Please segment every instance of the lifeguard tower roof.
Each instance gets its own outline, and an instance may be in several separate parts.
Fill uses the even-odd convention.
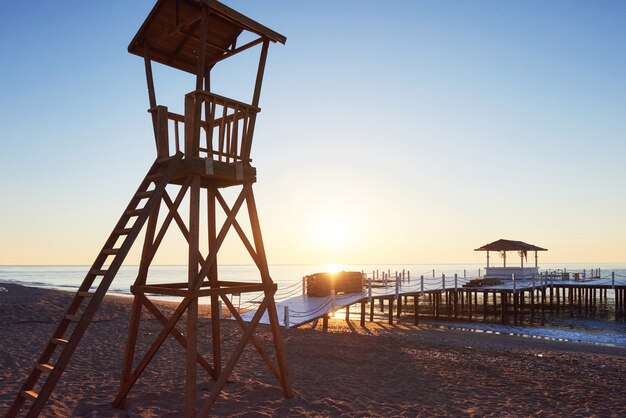
[[[149,49],[150,59],[171,67],[194,74],[196,73],[200,38],[200,22],[202,18],[201,8],[203,4],[208,7],[208,30],[206,45],[206,63],[214,63],[255,45],[264,39],[285,44],[286,37],[272,30],[219,2],[214,0],[159,0],[155,5],[128,47],[130,53],[144,57]],[[236,42],[238,37],[244,30],[259,35],[259,40],[237,47]]]
[[[520,241],[507,240],[503,239],[498,240],[493,242],[474,250],[477,251],[537,251],[548,251],[546,249],[530,244]]]

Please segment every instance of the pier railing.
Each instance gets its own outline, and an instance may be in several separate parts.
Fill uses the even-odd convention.
[[[362,292],[357,294],[337,294],[331,290],[331,295],[324,297],[310,297],[316,302],[312,305],[310,298],[307,309],[295,309],[286,303],[279,307],[282,324],[287,327],[300,324],[323,317],[334,315],[336,311],[345,309],[348,316],[347,307],[355,303],[369,302],[371,304],[375,299],[398,300],[403,297],[430,294],[438,295],[448,291],[452,295],[458,292],[490,292],[495,293],[507,292],[513,295],[543,289],[550,289],[550,295],[554,287],[573,286],[602,286],[606,288],[615,288],[616,280],[621,281],[625,277],[615,273],[599,276],[600,270],[594,269],[592,275],[585,272],[569,272],[578,274],[581,279],[576,281],[573,274],[567,276],[559,272],[544,272],[536,277],[517,280],[513,277],[498,285],[479,287],[463,287],[478,276],[468,276],[466,270],[462,274],[442,274],[436,275],[434,271],[429,271],[424,274],[413,275],[408,271],[396,272],[392,275],[390,271],[384,272],[374,271],[364,275],[366,282]],[[295,297],[306,295],[306,277],[300,281],[278,289],[275,297],[277,302],[283,302]],[[240,307],[242,312],[256,309],[264,296],[260,294]]]

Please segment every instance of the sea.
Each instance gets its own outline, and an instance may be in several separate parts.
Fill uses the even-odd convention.
[[[610,312],[599,310],[598,314],[572,315],[549,315],[537,320],[522,321],[519,325],[477,321],[430,320],[421,322],[437,327],[451,328],[472,332],[497,334],[518,335],[530,338],[615,346],[626,348],[626,322]],[[362,271],[381,278],[384,272],[393,277],[402,273],[413,278],[446,276],[451,279],[456,275],[466,280],[480,275],[484,268],[482,264],[365,264],[361,265],[270,265],[271,278],[278,284],[277,300],[285,299],[297,294],[302,294],[302,280],[304,276],[325,271]],[[0,265],[0,283],[14,283],[35,287],[75,291],[83,280],[90,267],[85,265]],[[592,271],[607,279],[614,273],[617,277],[626,277],[626,264],[542,264],[540,271],[562,271],[590,275]],[[149,283],[155,284],[187,281],[187,266],[169,265],[159,265],[149,268]],[[221,265],[218,269],[219,280],[232,281],[260,281],[258,269],[253,265]],[[136,278],[138,265],[126,265],[121,268],[109,289],[109,293],[130,297],[130,287]],[[241,305],[259,297],[255,294],[246,294],[235,303]],[[612,292],[608,291],[607,306],[613,305]],[[165,300],[178,298],[160,297]],[[200,302],[208,303],[208,299]],[[2,300],[0,292],[0,305]]]

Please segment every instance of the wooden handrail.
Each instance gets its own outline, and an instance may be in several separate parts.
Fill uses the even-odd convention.
[[[168,119],[178,122],[183,123],[185,122],[184,116],[179,114],[168,111]],[[224,123],[229,123],[233,121],[235,114],[230,115],[226,116]],[[214,127],[222,123],[222,118],[220,118],[213,120],[212,126]],[[200,125],[207,130],[211,124],[206,121],[202,121]],[[238,119],[245,117],[245,113],[241,110],[236,113]],[[156,112],[156,108],[152,109],[146,110],[150,113]]]
[[[188,158],[193,158],[200,151],[207,154],[208,158],[216,157],[217,161],[249,163],[251,160],[247,151],[250,147],[251,131],[256,114],[261,109],[245,103],[212,93],[201,90],[195,90],[186,96],[185,115],[169,112],[165,106],[155,106],[147,111],[155,116],[158,112],[161,127],[157,137],[157,145],[162,142],[159,149],[161,153],[167,153],[167,146],[163,143],[169,143],[167,121],[170,120],[174,122],[174,138],[176,142],[176,150],[180,149],[178,130],[178,124],[183,123],[185,127],[185,138],[190,134],[190,130],[197,129],[204,130],[206,134],[206,147],[200,147],[199,139],[195,138],[194,145],[185,140],[185,153]],[[190,104],[195,107],[205,104],[206,120],[197,121],[194,128],[190,122],[187,108]]]
[[[231,108],[240,107],[247,108],[252,111],[256,112],[260,112],[261,108],[239,101],[229,98],[213,93],[208,92],[203,90],[196,90],[191,92],[193,94],[205,97],[211,99],[216,99],[218,104],[226,105]]]

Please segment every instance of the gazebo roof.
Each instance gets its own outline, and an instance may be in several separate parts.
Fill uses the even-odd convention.
[[[547,249],[543,248],[530,244],[520,241],[507,240],[503,239],[498,240],[493,242],[485,245],[479,248],[475,249],[475,251],[547,251]]]
[[[143,57],[147,49],[149,49],[150,58],[165,65],[191,73],[196,73],[200,35],[199,31],[202,5],[208,7],[208,30],[205,48],[207,63],[211,64],[242,50],[247,49],[235,44],[242,31],[247,31],[274,42],[286,43],[286,37],[272,30],[215,0],[158,0],[157,2],[128,47],[129,52]]]

